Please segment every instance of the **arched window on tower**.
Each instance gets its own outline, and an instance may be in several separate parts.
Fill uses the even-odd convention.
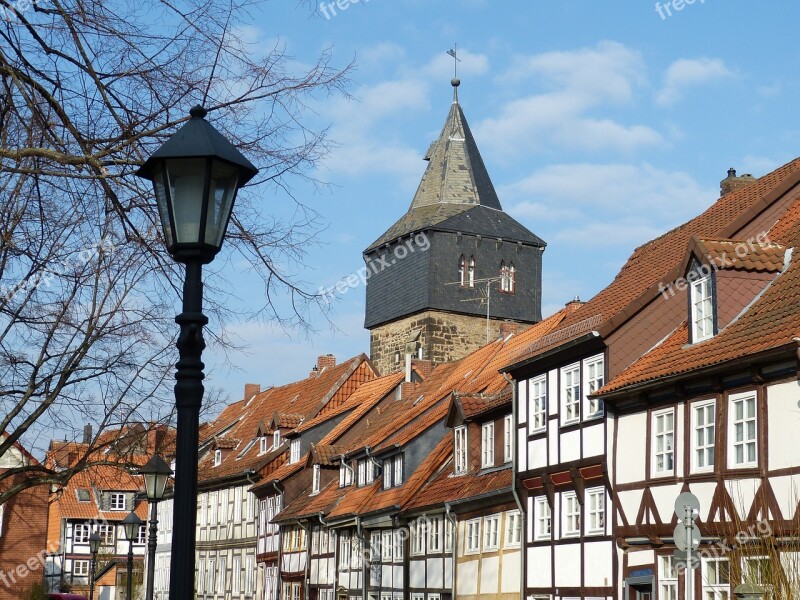
[[[469,261],[468,276],[468,285],[470,288],[474,288],[475,282],[475,268],[476,264],[475,261],[474,256],[471,256]]]
[[[467,268],[467,264],[466,257],[462,254],[459,259],[458,268],[458,279],[461,286],[466,286]]]
[[[515,268],[512,262],[508,267],[504,261],[502,261],[500,269],[500,291],[504,293],[515,294]]]

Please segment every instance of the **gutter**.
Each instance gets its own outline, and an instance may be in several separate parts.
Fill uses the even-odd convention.
[[[456,567],[457,533],[457,521],[452,512],[452,507],[450,503],[446,501],[445,506],[445,518],[449,520],[452,524],[453,530],[453,538],[451,541],[451,600],[456,600]]]

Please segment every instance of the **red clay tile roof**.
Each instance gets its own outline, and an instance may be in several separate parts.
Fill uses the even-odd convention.
[[[766,200],[795,184],[800,178],[800,159],[796,159],[758,179],[756,183],[732,192],[720,198],[699,216],[636,249],[617,275],[613,282],[584,305],[567,316],[557,330],[552,333],[552,343],[524,348],[510,360],[508,366],[526,361],[547,350],[558,346],[585,333],[604,327],[615,328],[614,319],[639,298],[646,296],[657,296],[653,289],[661,282],[673,280],[682,274],[674,273],[684,258],[687,246],[692,236],[709,239],[731,237],[747,217],[764,208]],[[786,243],[777,237],[769,237],[775,243]],[[565,334],[560,337],[554,334],[560,333]]]
[[[753,240],[738,240],[718,239],[712,240],[695,238],[696,251],[704,260],[706,264],[710,263],[718,270],[738,270],[777,273],[783,269],[785,249],[783,246],[775,244],[758,244]]]
[[[342,446],[328,445],[321,444],[316,446],[312,446],[311,454],[312,456],[312,464],[331,466],[337,463],[339,457],[346,453],[346,448]]]
[[[511,405],[512,397],[510,390],[499,393],[484,395],[486,394],[479,394],[455,395],[454,401],[458,402],[465,420],[471,420],[481,415],[498,408]]]
[[[454,476],[451,468],[445,469],[432,481],[421,490],[408,502],[403,506],[403,511],[413,511],[442,505],[447,502],[453,503],[479,497],[490,493],[506,490],[510,492],[512,481],[512,468],[510,467],[486,473],[473,472],[460,476]]]
[[[72,477],[56,499],[62,518],[79,519],[92,519],[101,517],[111,521],[122,521],[129,511],[101,511],[96,492],[103,491],[137,492],[143,489],[143,482],[140,476],[132,474],[126,469],[118,467],[105,465],[97,465],[78,472]],[[147,518],[147,502],[140,502],[136,509],[137,515],[143,519]],[[90,501],[86,502],[78,501],[77,489],[87,490],[90,495]]]
[[[305,420],[305,415],[296,413],[274,413],[272,420],[272,426],[278,428],[288,428],[293,429],[299,426]]]

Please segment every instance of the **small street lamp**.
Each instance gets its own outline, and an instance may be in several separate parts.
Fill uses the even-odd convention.
[[[167,249],[175,260],[186,265],[182,313],[176,317],[180,332],[177,344],[179,360],[176,366],[175,398],[177,411],[176,460],[173,508],[174,513],[169,596],[171,600],[190,600],[194,599],[197,474],[197,455],[199,439],[199,413],[204,393],[202,352],[205,347],[202,331],[208,320],[202,313],[202,265],[211,263],[221,247],[238,190],[259,172],[230,142],[205,120],[208,111],[197,105],[190,112],[191,118],[146,161],[136,174],[152,181]]]
[[[138,537],[139,531],[144,522],[132,510],[125,518],[122,523],[126,540],[129,542],[127,560],[127,575],[126,600],[132,600],[133,557],[133,543]]]
[[[93,600],[94,596],[94,592],[96,569],[96,565],[97,557],[102,539],[100,535],[95,531],[89,536],[89,546],[91,555],[90,574],[90,591],[89,600]]]
[[[154,591],[155,559],[157,544],[157,505],[163,498],[168,479],[173,472],[169,465],[158,455],[154,455],[144,466],[139,469],[139,474],[143,476],[145,483],[145,492],[150,508],[150,514],[148,538],[148,543],[146,600],[152,600]]]

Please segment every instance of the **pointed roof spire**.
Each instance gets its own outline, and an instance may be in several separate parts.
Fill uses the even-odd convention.
[[[450,82],[454,89],[454,97],[452,106],[439,138],[432,144],[425,157],[429,163],[409,209],[442,204],[459,205],[481,205],[499,210],[503,210],[499,200],[458,100],[459,79],[455,78]]]

